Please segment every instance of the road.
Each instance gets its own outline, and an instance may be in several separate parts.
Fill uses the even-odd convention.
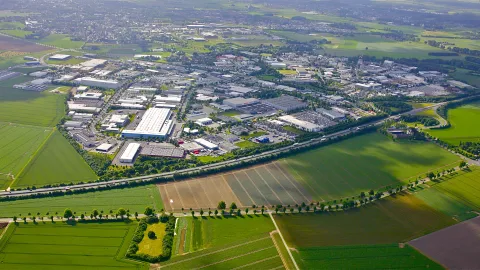
[[[385,121],[398,118],[400,115],[416,113],[443,105],[448,102],[443,102],[430,106],[413,110],[405,113],[379,120],[375,122],[362,125],[355,128],[344,130],[319,138],[312,139],[304,142],[298,143],[277,149],[254,155],[207,165],[170,172],[144,176],[100,182],[81,184],[71,185],[62,187],[42,188],[34,190],[26,190],[6,192],[8,191],[0,192],[0,197],[17,196],[21,196],[59,191],[101,187],[123,184],[123,183],[135,181],[147,181],[161,177],[167,178],[189,173],[197,172],[208,169],[222,168],[226,166],[237,165],[243,162],[252,161],[278,154],[290,152],[290,151],[318,145],[327,139],[334,139],[338,137],[357,132],[362,129],[371,126],[381,126]]]

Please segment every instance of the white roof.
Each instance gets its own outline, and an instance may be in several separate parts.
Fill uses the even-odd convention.
[[[313,123],[308,122],[298,119],[291,115],[286,115],[284,116],[280,116],[279,119],[285,122],[302,127],[308,129],[316,129],[320,128],[320,126]]]
[[[81,66],[88,67],[97,67],[97,66],[105,64],[107,61],[108,60],[100,59],[92,59],[90,60],[89,60],[80,64]]]
[[[140,144],[138,143],[130,143],[127,147],[126,149],[120,158],[120,160],[133,160],[133,159],[138,151],[140,147]]]
[[[199,144],[207,148],[212,149],[218,148],[218,145],[212,143],[202,138],[197,138],[199,139],[195,139],[194,141]]]
[[[171,110],[167,108],[151,108],[146,111],[141,120],[139,124],[135,130],[124,130],[123,133],[129,134],[152,135],[166,136],[172,124],[171,120],[167,120],[171,114]]]
[[[95,149],[98,151],[109,151],[113,146],[112,144],[104,143],[100,145]]]
[[[49,57],[51,59],[65,59],[71,57],[71,55],[63,54],[56,54]]]

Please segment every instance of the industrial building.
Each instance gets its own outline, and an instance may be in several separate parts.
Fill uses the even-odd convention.
[[[218,145],[212,143],[202,138],[199,138],[194,140],[196,143],[210,150],[214,150],[218,149]]]
[[[309,105],[307,103],[303,102],[296,98],[292,96],[286,95],[284,95],[279,97],[265,100],[262,101],[262,103],[269,105],[279,110],[281,110],[285,112],[288,112],[305,108]]]
[[[50,55],[49,60],[60,61],[64,61],[69,59],[73,56],[70,55],[62,54],[56,54],[51,56]]]
[[[345,119],[345,114],[339,112],[335,110],[317,109],[318,112],[334,121],[341,121]]]
[[[301,120],[291,115],[287,115],[279,117],[279,121],[280,120],[301,130],[303,130],[309,132],[319,132],[322,128],[322,127],[316,124]]]
[[[202,119],[198,119],[198,120],[194,122],[197,124],[201,126],[205,126],[209,125],[213,123],[213,120],[210,118],[200,118]]]
[[[223,104],[229,106],[233,108],[238,108],[244,106],[251,105],[259,103],[259,100],[254,98],[239,98],[241,97],[237,98],[225,99],[223,102]]]
[[[185,150],[180,148],[174,148],[162,147],[154,145],[144,145],[141,150],[140,155],[146,156],[157,157],[180,158],[184,158],[185,156]]]
[[[112,144],[104,143],[100,145],[95,149],[98,153],[99,152],[105,153],[108,152],[112,149],[114,145]]]
[[[107,60],[101,59],[93,59],[79,64],[82,65],[80,66],[94,68],[102,66],[106,64],[107,62]]]
[[[138,143],[130,143],[125,150],[119,160],[123,163],[133,163],[133,162],[135,159],[136,155],[140,148],[140,144]]]
[[[173,125],[173,121],[169,119],[171,115],[171,110],[166,108],[151,108],[146,111],[141,120],[139,124],[135,130],[125,130],[121,133],[123,138],[166,138],[170,133],[172,129]]]
[[[180,95],[174,95],[162,96],[159,95],[155,96],[155,101],[159,103],[177,104],[181,102],[182,96]]]
[[[74,82],[80,85],[84,85],[93,87],[108,88],[117,89],[121,87],[121,85],[118,81],[112,80],[102,80],[90,77],[81,77],[83,78],[78,78],[74,80]]]

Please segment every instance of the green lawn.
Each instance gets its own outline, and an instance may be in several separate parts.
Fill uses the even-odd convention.
[[[391,269],[394,265],[396,269],[444,269],[440,265],[420,253],[413,248],[407,245],[401,249],[398,244],[391,244],[389,245],[353,246],[320,247],[318,248],[301,248],[297,251],[293,253],[295,258],[301,269]]]
[[[267,135],[267,132],[261,131],[255,131],[257,132],[253,132],[246,136],[242,136],[242,139],[246,140],[261,136],[265,135],[266,133]]]
[[[46,140],[53,131],[51,128],[38,127],[7,123],[0,122],[0,136],[3,138],[0,141],[0,188],[7,186],[28,163],[31,158]]]
[[[148,265],[124,259],[126,251],[135,231],[137,223],[110,222],[105,224],[97,223],[90,223],[86,224],[78,223],[71,225],[61,222],[52,223],[49,221],[44,222],[30,223],[25,224],[21,222],[17,225],[11,225],[0,242],[0,254],[2,269],[97,269],[148,269]]]
[[[253,269],[272,269],[283,265],[277,250],[269,233],[275,229],[271,220],[268,216],[255,216],[251,215],[247,217],[219,218],[208,217],[200,218],[180,218],[178,227],[192,232],[186,235],[192,238],[185,238],[185,245],[191,245],[189,250],[181,253],[191,252],[184,255],[177,255],[168,261],[161,264],[162,269],[191,269],[196,268],[219,269],[233,269],[237,267],[245,267],[249,266]],[[177,231],[176,239],[182,235],[181,231]],[[177,239],[175,244],[180,245]],[[174,254],[179,254],[177,250]]]
[[[471,104],[448,110],[448,120],[452,126],[450,128],[437,130],[430,130],[428,131],[431,135],[449,143],[457,146],[460,142],[480,142],[480,126],[472,123],[478,123],[480,120],[480,102],[476,102]]]
[[[219,114],[220,115],[232,117],[238,115],[242,114],[242,112],[234,110],[228,110],[230,111],[226,111]]]
[[[58,34],[52,34],[38,41],[38,42],[43,44],[50,45],[61,48],[66,49],[73,49],[80,48],[84,45],[84,41],[72,41],[70,37],[68,35]]]
[[[258,144],[251,141],[243,141],[235,143],[235,145],[241,148],[251,148],[258,147]]]
[[[72,58],[62,61],[64,60],[49,60],[48,59],[47,64],[62,65],[76,65],[84,62],[88,60],[86,59],[84,59],[72,57]]]
[[[430,207],[414,196],[402,194],[398,194],[395,198],[388,198],[366,206],[344,212],[336,212],[317,214],[301,214],[275,215],[275,219],[286,240],[291,247],[316,247],[350,245],[363,245],[386,244],[404,242],[438,230],[456,223],[454,219]]]
[[[166,223],[157,222],[159,223],[149,224],[144,234],[144,238],[142,240],[138,245],[139,249],[136,253],[143,254],[147,254],[153,256],[158,256],[162,254],[163,248],[162,250],[163,244],[163,239],[166,233],[165,231],[166,227]],[[157,237],[155,239],[151,239],[147,236],[149,231],[153,231]]]
[[[65,113],[65,95],[61,94],[48,93],[48,91],[42,92],[26,91],[18,89],[14,89],[13,85],[25,82],[34,79],[31,77],[25,76],[21,76],[10,80],[2,81],[0,88],[0,121],[30,125],[52,127],[56,125]]]
[[[23,200],[4,202],[0,202],[0,217],[26,216],[29,213],[35,214],[39,213],[43,216],[48,216],[47,213],[51,215],[57,213],[63,213],[66,207],[79,214],[83,213],[88,215],[95,209],[104,212],[104,215],[109,213],[111,209],[115,213],[120,207],[130,211],[132,215],[136,212],[143,213],[146,207],[149,206],[159,211],[164,207],[157,188],[154,184],[149,186],[101,191],[93,192],[82,194],[57,197]]]
[[[13,185],[15,187],[20,187],[35,186],[39,187],[49,184],[72,183],[79,182],[87,182],[98,178],[93,171],[83,159],[63,136],[60,132],[56,131],[49,139],[44,146],[20,175]]]
[[[283,129],[287,131],[291,132],[298,135],[302,135],[306,133],[305,131],[299,129],[292,126],[284,126]]]
[[[372,133],[353,138],[345,141],[299,154],[280,160],[279,163],[306,188],[317,201],[325,201],[358,195],[371,189],[377,189],[390,185],[395,185],[417,179],[420,176],[424,177],[425,173],[429,171],[436,171],[439,167],[451,168],[457,165],[460,160],[457,156],[446,151],[431,143],[417,142],[395,142],[378,133]]]

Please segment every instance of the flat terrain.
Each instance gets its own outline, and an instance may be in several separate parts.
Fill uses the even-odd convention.
[[[54,127],[65,114],[65,94],[60,94],[48,93],[48,91],[42,92],[26,91],[18,89],[14,89],[13,85],[35,79],[33,77],[25,76],[21,76],[19,77],[3,81],[0,87],[0,121],[6,122],[10,122],[28,125]]]
[[[389,245],[346,246],[323,247],[315,248],[301,248],[296,252],[293,253],[295,258],[301,269],[391,269],[393,265],[397,269],[443,269],[441,266],[407,245],[401,249],[398,244],[391,244]]]
[[[276,163],[270,163],[245,169],[223,174],[186,181],[165,184],[159,186],[165,205],[170,205],[171,209],[191,208],[196,209],[201,209],[216,208],[219,201],[223,200],[229,204],[234,201],[239,207],[250,207],[253,205],[291,205],[311,202],[311,197],[301,185],[295,181],[289,173]],[[173,199],[173,203],[169,202]]]
[[[358,195],[371,189],[376,189],[390,185],[396,185],[414,180],[420,176],[424,177],[425,173],[429,171],[435,171],[440,167],[451,168],[457,165],[460,160],[457,156],[446,151],[433,144],[421,142],[395,142],[378,133],[372,133],[353,138],[345,141],[299,154],[280,160],[279,164],[284,168],[297,180],[303,185],[316,201],[325,201]]]
[[[157,256],[162,254],[163,248],[162,250],[163,244],[163,239],[166,233],[165,230],[167,224],[159,222],[154,224],[149,224],[144,234],[144,238],[142,240],[138,245],[139,249],[136,253],[147,254],[153,256]],[[147,236],[149,231],[153,231],[156,235],[155,239],[151,239]]]
[[[476,102],[471,104],[448,110],[448,120],[452,126],[450,128],[437,130],[432,130],[428,131],[431,135],[449,143],[457,146],[460,142],[480,142],[480,126],[472,123],[478,123],[480,120],[480,102]]]
[[[58,34],[52,34],[38,41],[40,43],[57,47],[67,49],[73,49],[80,48],[84,45],[84,41],[72,41],[70,37],[68,35]]]
[[[198,219],[184,218],[183,221],[191,221],[190,225],[182,229],[193,231],[189,234],[192,239],[184,238],[186,243],[194,244],[196,249],[201,251],[175,256],[167,262],[161,264],[161,269],[191,269],[195,268],[218,269],[225,269],[246,268],[250,267],[254,269],[284,269],[282,261],[271,237],[269,232],[273,231],[274,227],[269,216],[250,216],[248,217],[226,218],[208,218]],[[181,231],[176,234],[182,235]],[[182,222],[180,218],[179,223]]]
[[[30,159],[42,145],[52,132],[52,128],[39,127],[0,122],[0,135],[2,139],[0,142],[0,187],[5,187],[28,163]]]
[[[480,237],[479,233],[480,227],[480,217],[476,218],[436,232],[414,240],[409,243],[423,253],[441,264],[448,269],[477,269],[480,264],[480,258],[478,255],[478,248],[480,245]]]
[[[393,198],[388,198],[364,207],[343,212],[336,212],[317,214],[275,215],[275,219],[286,240],[291,247],[316,247],[346,245],[361,245],[388,244],[406,241],[438,230],[456,223],[454,219],[430,207],[414,196],[400,194]]]
[[[70,225],[60,222],[53,224],[49,222],[32,223],[24,224],[23,222],[16,226],[12,224],[0,241],[0,260],[3,269],[84,269],[88,268],[101,269],[146,269],[145,265],[131,261],[124,260],[123,258],[136,228],[136,222],[124,223],[119,222],[103,224],[95,223]]]
[[[30,213],[34,214],[38,213],[42,216],[56,215],[54,213],[63,213],[66,207],[79,214],[83,213],[88,215],[94,210],[103,211],[104,215],[109,213],[110,209],[115,213],[120,207],[130,211],[132,215],[136,212],[143,213],[146,207],[149,206],[155,209],[159,212],[163,207],[162,201],[157,189],[153,184],[149,186],[110,190],[83,194],[46,198],[22,200],[6,202],[0,202],[0,217],[10,218],[14,216],[26,216]]]
[[[10,37],[4,35],[0,35],[0,51],[6,51],[27,52],[39,52],[43,51],[48,50],[48,48],[44,46],[38,45],[32,42],[30,42],[20,39],[18,39]]]
[[[87,182],[98,178],[93,171],[83,159],[63,136],[60,132],[55,131],[43,147],[14,183],[13,187],[41,186],[49,184],[71,183],[80,182]]]

